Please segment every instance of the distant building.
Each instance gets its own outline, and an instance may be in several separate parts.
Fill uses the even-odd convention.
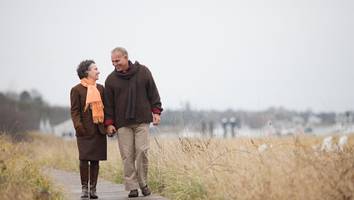
[[[49,119],[41,119],[39,125],[39,131],[43,133],[49,134],[53,133],[53,128],[50,123]]]
[[[304,125],[305,123],[305,121],[303,117],[299,116],[295,116],[291,118],[293,119],[291,120],[294,125]]]
[[[311,127],[313,126],[317,126],[321,124],[322,123],[322,119],[321,118],[314,115],[310,115],[312,116],[309,116],[307,123],[307,125]]]
[[[70,119],[67,120],[53,127],[53,131],[56,136],[61,137],[74,137],[75,135],[75,131],[72,120]]]

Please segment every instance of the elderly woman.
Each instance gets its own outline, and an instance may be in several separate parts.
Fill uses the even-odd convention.
[[[80,80],[80,83],[75,86],[71,90],[70,98],[71,100],[71,116],[76,131],[77,143],[79,153],[81,182],[82,188],[82,194],[81,198],[86,198],[97,199],[96,188],[99,170],[99,160],[107,160],[107,145],[106,132],[103,124],[104,118],[103,104],[104,90],[104,86],[95,83],[98,79],[99,72],[95,63],[93,60],[85,60],[80,63],[77,69],[77,73]]]

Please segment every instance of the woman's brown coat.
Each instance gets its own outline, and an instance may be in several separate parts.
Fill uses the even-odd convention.
[[[107,142],[105,129],[102,123],[98,124],[94,124],[92,118],[92,113],[89,107],[85,112],[84,109],[86,102],[87,88],[79,84],[71,89],[70,97],[71,103],[71,115],[75,130],[76,130],[77,143],[79,152],[79,160],[107,160]],[[97,88],[100,93],[102,101],[104,100],[104,88],[101,84],[97,84]]]

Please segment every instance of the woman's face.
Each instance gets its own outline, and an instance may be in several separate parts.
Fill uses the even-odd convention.
[[[88,79],[97,80],[99,79],[99,76],[100,72],[99,72],[97,67],[95,63],[91,64],[88,71],[87,70],[88,75],[87,77]]]

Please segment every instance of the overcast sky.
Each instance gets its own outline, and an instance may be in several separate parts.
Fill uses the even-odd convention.
[[[173,1],[161,0],[138,1],[126,0],[99,1],[39,0],[0,0],[0,67],[1,71],[0,91],[31,89],[36,88],[51,105],[69,105],[69,91],[79,81],[75,70],[80,61],[86,59],[94,59],[101,73],[99,83],[104,83],[105,78],[113,69],[110,59],[110,50],[117,46],[123,46],[129,51],[131,61],[137,60],[149,67],[152,72],[159,89],[164,108],[180,108],[182,102],[189,101],[195,109],[229,109],[259,110],[274,106],[281,106],[291,109],[300,110],[311,109],[315,111],[337,111],[354,110],[354,0],[232,0],[228,1],[184,0]]]

